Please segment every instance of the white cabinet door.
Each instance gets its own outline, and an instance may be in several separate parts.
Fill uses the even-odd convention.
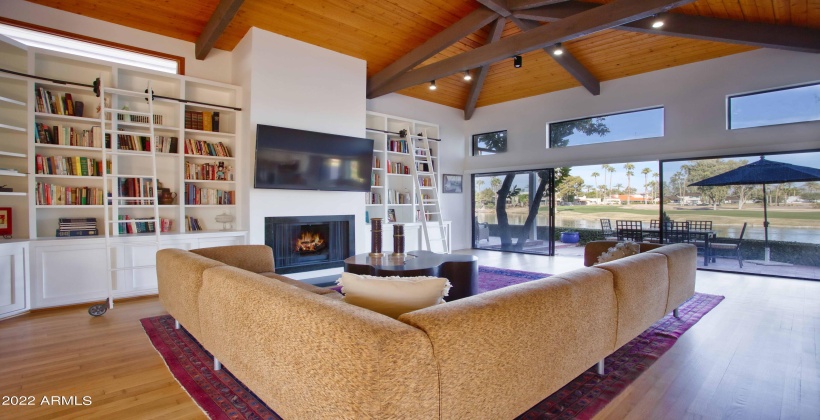
[[[223,246],[236,245],[240,245],[245,244],[245,236],[244,235],[240,236],[234,236],[216,237],[200,238],[198,244],[198,248],[203,248]]]
[[[106,299],[108,293],[106,283],[108,279],[106,264],[106,248],[104,243],[87,244],[82,241],[72,241],[72,245],[38,245],[32,244],[33,266],[31,282],[32,286],[32,307],[37,308],[75,304],[83,302],[100,301]]]
[[[26,243],[11,243],[7,244],[0,244],[0,319],[27,310],[26,297],[26,286],[25,275],[27,268],[27,253],[28,247]]]

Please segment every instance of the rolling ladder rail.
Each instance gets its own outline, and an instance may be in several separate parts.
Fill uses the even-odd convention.
[[[140,246],[153,244],[158,251],[160,242],[161,223],[159,212],[157,174],[157,160],[155,142],[155,126],[152,87],[149,81],[146,93],[105,87],[100,84],[99,91],[101,106],[100,114],[103,145],[102,149],[103,171],[103,195],[105,212],[104,225],[106,252],[107,284],[107,305],[95,305],[89,308],[89,313],[94,316],[103,315],[107,309],[113,308],[113,285],[119,273],[130,271],[132,275],[137,270],[154,268],[154,265],[115,267],[112,255],[122,243],[115,243],[115,239],[119,234],[121,225],[134,222],[134,220],[119,220],[120,208],[134,202],[143,205],[150,203],[153,210],[153,219],[140,219],[140,222],[154,223],[153,242],[138,242]],[[126,178],[139,178],[149,183],[149,196],[124,197],[120,195],[120,180]],[[119,159],[122,155],[138,159],[150,159],[150,174],[120,174],[119,169]],[[120,136],[148,137],[150,151],[120,150]],[[148,105],[148,111],[144,112],[116,109],[119,97],[126,97],[144,99]],[[133,117],[142,117],[148,120],[147,124],[126,122]],[[110,108],[105,105],[105,99],[108,94],[112,99]],[[105,146],[105,136],[110,134],[110,149]],[[135,129],[120,129],[120,123],[126,127],[138,127]],[[107,170],[109,158],[111,162],[111,174]],[[106,120],[107,116],[111,118],[110,122]],[[142,168],[146,165],[134,165]],[[143,186],[140,193],[146,190]]]
[[[429,145],[429,139],[424,135],[418,136],[410,135],[411,152],[414,162],[411,168],[418,197],[418,213],[422,228],[425,244],[428,251],[432,251],[431,241],[441,241],[443,253],[451,253],[446,227],[443,222],[440,201],[437,177]],[[439,236],[431,238],[428,226],[428,221],[437,224]],[[423,170],[419,169],[420,164],[424,166]],[[425,186],[425,180],[430,181]],[[429,193],[431,197],[424,197]],[[431,220],[427,219],[429,215]]]

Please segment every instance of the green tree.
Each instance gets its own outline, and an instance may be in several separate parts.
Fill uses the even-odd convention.
[[[687,165],[688,180],[684,182],[688,185],[693,183],[712,177],[744,165],[747,161],[743,160],[739,161],[718,159],[704,159],[696,161],[694,164]],[[700,186],[696,188],[701,194],[701,199],[706,198],[712,205],[715,211],[718,205],[729,195],[730,190],[730,186]],[[742,194],[745,196],[745,190]]]
[[[569,136],[577,132],[582,133],[589,137],[596,135],[602,137],[610,131],[605,122],[605,117],[598,117],[582,119],[568,122],[554,124],[550,124],[549,129],[550,148],[561,147],[565,147],[569,146]]]
[[[595,190],[597,191],[599,187],[598,188],[598,183],[597,178],[601,175],[597,172],[592,172],[591,176],[594,178],[595,186]]]
[[[507,131],[499,131],[497,132],[489,133],[480,135],[477,141],[477,150],[479,155],[487,155],[505,151],[507,147]]]

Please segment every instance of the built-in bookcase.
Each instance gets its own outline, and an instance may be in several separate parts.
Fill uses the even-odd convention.
[[[144,92],[150,83],[154,96],[154,147],[165,144],[165,149],[157,149],[157,175],[162,188],[168,188],[176,197],[173,204],[160,204],[160,218],[172,220],[171,233],[220,230],[223,226],[215,221],[217,215],[227,213],[237,218],[232,224],[238,231],[244,225],[236,208],[241,198],[238,186],[242,184],[237,168],[239,111],[235,108],[240,102],[238,87],[231,85],[140,69],[33,48],[20,50],[16,55],[11,43],[4,43],[2,55],[13,57],[19,72],[27,73],[28,64],[32,66],[34,75],[90,85],[98,78],[107,86],[129,91]],[[42,191],[47,184],[76,190],[83,187],[103,189],[103,176],[96,175],[46,173],[37,166],[39,161],[101,161],[105,139],[93,136],[103,123],[110,130],[111,115],[101,116],[98,110],[101,100],[90,87],[21,78],[1,77],[0,84],[0,107],[19,107],[19,111],[2,113],[10,127],[4,135],[0,167],[18,168],[20,181],[13,185],[18,205],[15,212],[15,237],[54,238],[59,218],[97,218],[99,232],[103,232],[105,201],[68,205],[57,204],[54,200],[44,200]],[[111,108],[142,112],[149,111],[144,98],[116,95],[105,99]],[[214,118],[205,130],[186,127],[186,115],[191,112],[218,117],[218,128]],[[122,205],[120,212],[135,219],[153,216],[152,205]],[[118,174],[144,173],[146,159],[119,160]],[[148,122],[122,115],[116,123],[120,130],[145,131]],[[190,175],[190,168],[216,168],[211,176],[198,177]],[[62,101],[63,106],[43,107],[39,99],[44,96]],[[202,152],[185,151],[188,143],[213,145]],[[81,142],[87,132],[94,143]],[[197,226],[185,222],[196,218]],[[82,103],[82,112],[77,111],[77,103]],[[70,133],[75,133],[75,141],[70,140]],[[183,102],[175,99],[200,102]],[[44,135],[50,129],[51,136]]]
[[[367,137],[374,141],[374,153],[370,195],[366,197],[369,217],[382,217],[387,224],[394,215],[396,223],[414,223],[419,221],[418,198],[411,168],[415,163],[409,142],[412,136],[421,134],[430,138],[439,139],[439,125],[372,112],[367,113]],[[430,141],[433,165],[438,174],[438,142]],[[406,131],[407,137],[400,136],[401,131]]]
[[[29,205],[28,172],[29,148],[28,144],[29,126],[29,84],[26,79],[9,73],[0,73],[0,184],[3,188],[0,192],[0,207],[10,207],[12,211],[12,229],[15,237],[28,238],[29,224]],[[3,68],[16,72],[26,73],[28,68],[28,52],[25,46],[7,38],[0,36],[0,62]]]

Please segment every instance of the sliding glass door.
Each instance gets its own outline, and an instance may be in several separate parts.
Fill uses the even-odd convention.
[[[554,194],[554,182],[553,169],[531,171],[522,171],[476,174],[472,175],[473,219],[473,248],[548,255],[554,255]]]

